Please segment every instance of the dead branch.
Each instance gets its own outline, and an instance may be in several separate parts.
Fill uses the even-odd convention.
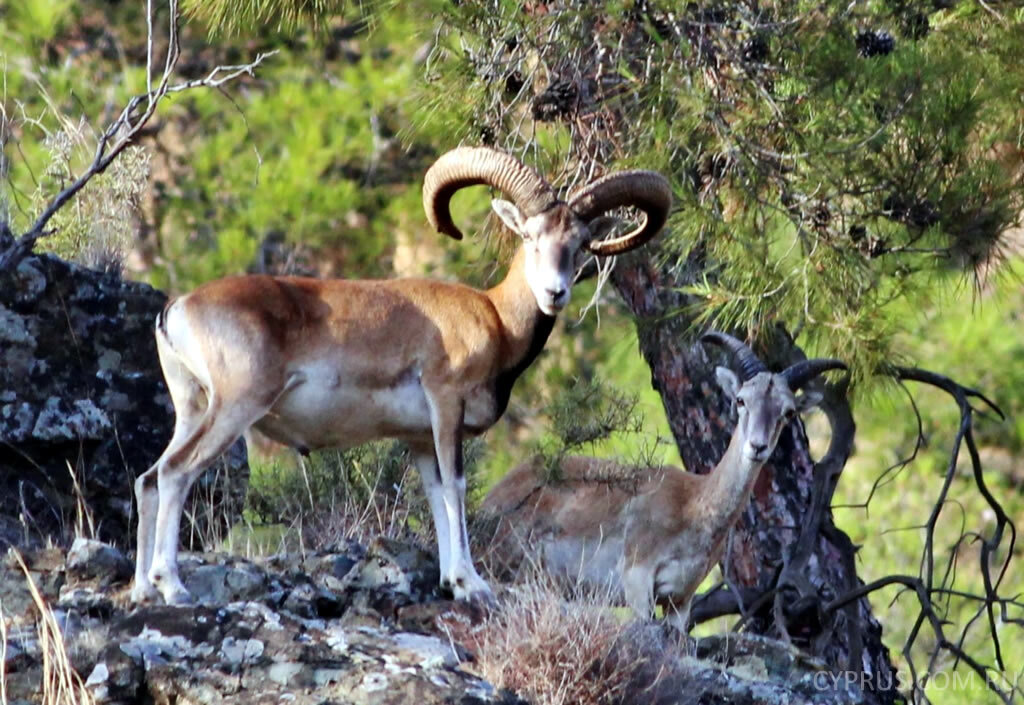
[[[103,173],[124,149],[136,141],[166,95],[200,87],[216,88],[243,75],[252,76],[256,67],[277,51],[261,53],[248,64],[215,67],[206,77],[176,84],[170,82],[180,56],[178,25],[179,17],[178,0],[168,0],[168,47],[163,69],[155,88],[153,88],[153,59],[155,35],[153,27],[153,9],[151,0],[147,5],[147,91],[131,98],[118,116],[100,136],[91,164],[81,175],[54,197],[29,229],[11,244],[0,238],[0,269],[12,268],[31,251],[38,240],[54,232],[46,227],[51,218],[96,176]]]
[[[919,613],[901,651],[911,673],[911,698],[916,702],[929,702],[924,689],[942,653],[948,654],[983,678],[989,689],[1007,705],[1024,692],[1020,685],[1006,682],[1005,665],[998,629],[1000,624],[1024,628],[1024,617],[1014,617],[1014,612],[1024,613],[1024,598],[1001,593],[1016,541],[1016,527],[986,484],[973,433],[975,401],[1002,419],[1004,414],[995,403],[979,391],[956,383],[948,377],[917,368],[897,367],[886,372],[901,383],[916,382],[933,386],[949,394],[960,408],[960,422],[952,444],[944,480],[928,518],[920,527],[926,534],[918,575],[889,575],[865,584],[849,585],[845,593],[830,599],[815,593],[803,574],[816,542],[822,535],[839,548],[851,563],[856,551],[849,538],[832,523],[830,503],[836,484],[851,451],[855,429],[846,396],[846,380],[827,387],[823,408],[829,419],[833,435],[827,453],[815,466],[815,482],[806,521],[782,569],[763,591],[738,593],[718,586],[695,600],[693,616],[697,623],[728,614],[753,614],[771,606],[781,637],[788,638],[787,621],[800,611],[793,606],[798,602],[813,599],[822,620],[822,632],[812,640],[817,644],[841,625],[835,620],[843,612],[851,651],[846,668],[860,672],[863,638],[858,603],[870,594],[895,585],[902,588],[896,599],[908,593],[916,597]],[[943,566],[936,563],[935,530],[943,509],[952,503],[949,492],[963,445],[967,448],[975,484],[996,519],[995,527],[987,534],[962,528]],[[980,544],[978,568],[983,580],[984,593],[973,593],[953,588],[957,551],[966,541]],[[989,665],[964,648],[969,631],[982,617],[987,622],[995,666]],[[947,616],[952,598],[977,604],[976,611],[953,636]],[[883,476],[911,462],[924,442],[919,406],[907,391],[917,421],[918,435],[914,455],[883,471]],[[926,626],[933,642],[925,665],[915,661],[913,650]],[[735,626],[740,629],[747,620],[746,616]],[[1000,549],[1006,557],[995,562]],[[846,573],[854,577],[853,565]]]
[[[903,587],[897,599],[908,591],[917,598],[919,613],[902,649],[912,677],[911,695],[915,702],[929,702],[924,689],[942,652],[952,655],[956,663],[963,662],[983,679],[991,691],[1007,705],[1024,692],[1019,685],[1001,683],[1006,668],[997,627],[998,622],[1024,626],[1024,619],[1010,617],[1010,610],[1024,607],[1017,596],[1008,597],[1000,593],[1016,540],[1016,528],[985,483],[982,466],[973,435],[973,416],[977,410],[971,400],[977,400],[1000,417],[1005,417],[998,406],[979,391],[961,385],[945,376],[917,368],[895,367],[887,372],[901,383],[918,382],[935,387],[949,394],[957,404],[960,412],[960,423],[953,442],[943,482],[927,521],[921,527],[925,533],[925,542],[918,575],[890,575],[852,589],[823,605],[823,613],[831,615],[876,591],[894,585]],[[976,486],[996,518],[996,525],[989,535],[963,529],[951,548],[946,565],[937,570],[935,551],[935,530],[942,511],[950,503],[949,492],[963,445],[967,447]],[[980,543],[978,568],[984,582],[984,594],[974,594],[952,588],[958,549],[966,540]],[[996,668],[986,664],[965,650],[964,646],[969,630],[982,615],[987,617]],[[957,637],[950,638],[947,628],[952,625],[946,618],[953,597],[978,604],[977,611],[962,627]],[[921,668],[911,653],[925,625],[929,627],[934,641],[923,676],[917,676]],[[911,397],[911,403],[918,422],[917,449],[923,444],[923,428],[918,407]],[[993,558],[1001,547],[1007,554],[992,575]]]

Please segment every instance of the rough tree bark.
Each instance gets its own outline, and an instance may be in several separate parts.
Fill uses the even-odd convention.
[[[830,448],[828,462],[814,464],[802,424],[791,424],[758,479],[750,503],[738,523],[723,565],[734,595],[739,594],[749,630],[779,637],[778,616],[786,623],[782,636],[805,648],[810,647],[847,678],[855,678],[874,702],[891,703],[899,698],[894,668],[867,600],[862,598],[843,613],[827,616],[820,608],[830,599],[860,584],[855,572],[855,545],[833,525],[828,505],[835,482],[852,446],[853,422],[842,394],[828,414],[835,430],[841,423],[845,447]],[[654,264],[662,261],[651,245],[643,251],[620,259],[612,273],[612,282],[635,317],[641,352],[651,369],[653,386],[660,393],[677,446],[688,470],[707,474],[727,448],[733,425],[724,397],[719,393],[713,372],[718,360],[694,344],[695,332],[687,312],[695,302],[679,289],[692,283],[703,268],[699,252],[684,263]],[[815,507],[822,520],[817,535],[805,537],[806,552],[797,551],[802,528],[807,526]],[[767,350],[764,359],[782,364],[778,351]],[[799,351],[784,343],[785,354],[799,355]]]

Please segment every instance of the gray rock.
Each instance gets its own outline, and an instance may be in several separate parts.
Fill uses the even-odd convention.
[[[792,705],[859,705],[865,702],[863,694],[839,680],[832,679],[824,663],[806,656],[793,647],[782,642],[755,635],[729,633],[696,640],[694,651],[696,658],[679,658],[676,634],[667,634],[663,626],[647,623],[636,623],[624,634],[609,660],[610,664],[643,664],[631,672],[631,685],[621,703],[627,705],[637,702],[632,694],[645,692],[644,704],[654,705],[687,705],[696,701],[704,705],[737,705],[769,703]]]
[[[166,302],[166,296],[150,287],[42,255],[24,258],[14,271],[0,271],[0,548],[28,541],[43,545],[47,538],[67,541],[84,506],[102,540],[125,548],[132,544],[133,478],[150,467],[162,452],[172,433],[173,412],[158,363],[153,332],[154,319]],[[198,480],[181,536],[193,547],[239,515],[249,475],[241,440],[226,455]],[[188,517],[197,517],[198,526],[189,525]],[[77,487],[69,468],[77,473]]]
[[[66,569],[69,576],[82,580],[100,578],[107,584],[129,581],[133,573],[133,564],[119,549],[99,541],[80,537],[75,539],[66,557]]]
[[[341,546],[342,552],[248,560],[209,553],[182,556],[182,577],[204,605],[125,607],[122,590],[96,574],[89,584],[78,585],[59,551],[38,551],[24,557],[29,574],[41,588],[67,643],[72,664],[97,705],[154,703],[289,703],[311,705],[333,702],[357,705],[526,704],[512,693],[498,690],[471,671],[473,626],[480,618],[470,606],[445,600],[417,585],[437,571],[432,554],[420,547],[396,541],[377,541],[366,549],[352,543]],[[596,677],[615,678],[614,702],[623,705],[759,705],[766,702],[793,705],[861,705],[865,698],[842,678],[833,678],[826,665],[783,643],[756,636],[725,634],[700,639],[684,648],[661,625],[636,622],[619,637],[609,657],[590,666]],[[42,702],[42,658],[33,603],[24,601],[25,573],[6,562],[0,568],[0,605],[9,624],[5,670],[8,701]],[[448,615],[467,626],[464,645],[439,620]],[[323,587],[327,578],[345,584],[338,594]],[[24,607],[24,615],[13,614],[11,607]]]
[[[186,587],[199,604],[208,605],[219,605],[232,602],[247,601],[258,595],[266,592],[267,575],[260,569],[247,561],[231,560],[223,563],[197,565],[187,561],[182,564],[182,575]]]

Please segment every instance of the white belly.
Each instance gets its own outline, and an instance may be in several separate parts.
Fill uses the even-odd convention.
[[[324,447],[349,447],[380,438],[412,438],[431,434],[430,412],[426,397],[417,374],[405,374],[393,385],[386,387],[372,387],[347,384],[337,375],[307,375],[278,398],[268,414],[254,425],[270,437],[293,446],[310,449]]]
[[[556,574],[574,584],[580,583],[597,590],[608,591],[613,599],[621,599],[622,590],[619,575],[623,544],[621,537],[615,536],[607,536],[599,540],[595,539],[583,540],[576,538],[549,538],[543,542],[543,564],[549,572]]]

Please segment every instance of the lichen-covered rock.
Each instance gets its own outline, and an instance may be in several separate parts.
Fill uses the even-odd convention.
[[[637,623],[623,635],[611,658],[643,665],[632,672],[633,687],[629,691],[644,691],[644,705],[741,705],[745,704],[814,705],[859,705],[865,702],[863,694],[842,679],[833,678],[824,662],[814,659],[785,643],[757,635],[731,633],[714,635],[696,640],[692,658],[678,659],[677,650],[670,642],[677,636],[668,634],[660,625]],[[641,701],[627,696],[621,701],[626,705]]]
[[[292,703],[299,705],[330,702],[359,704],[439,703],[526,705],[460,667],[466,652],[439,633],[411,633],[371,606],[422,600],[442,608],[450,604],[437,594],[408,590],[424,574],[437,573],[431,554],[416,547],[388,541],[366,548],[350,542],[336,551],[253,561],[211,554],[183,556],[180,572],[199,603],[188,607],[156,606],[133,608],[126,602],[126,590],[94,574],[85,579],[51,550],[27,554],[26,564],[65,640],[72,665],[97,705],[140,705],[144,703]],[[9,636],[5,659],[9,700],[42,701],[43,640],[37,638],[38,609],[30,598],[16,604],[23,612],[13,613],[6,599],[0,605]],[[25,575],[15,560],[0,566],[0,595],[28,592]],[[371,585],[363,578],[364,568],[386,562],[402,555],[405,574]]]
[[[154,463],[170,438],[174,414],[160,370],[152,326],[167,297],[146,285],[125,281],[115,274],[89,270],[47,255],[27,257],[13,271],[0,271],[0,547],[71,535],[77,523],[84,529],[94,527],[100,538],[126,547],[131,545],[132,481]],[[193,545],[210,534],[210,528],[238,515],[247,485],[248,472],[243,445],[240,440],[217,466],[203,475],[192,494],[201,504],[187,512],[182,537]],[[187,517],[197,517],[198,526],[190,526]]]
[[[219,554],[183,555],[181,575],[198,602],[192,606],[130,606],[126,589],[95,571],[87,576],[70,565],[76,554],[44,549],[24,555],[24,568],[12,555],[0,565],[0,608],[7,632],[4,668],[8,702],[42,702],[43,649],[55,640],[38,637],[39,610],[25,579],[26,569],[62,636],[75,673],[98,705],[139,705],[155,703],[259,705],[265,703],[380,705],[452,703],[461,705],[526,704],[514,694],[498,690],[474,672],[473,629],[486,627],[475,608],[443,598],[436,589],[416,589],[424,576],[437,575],[435,558],[421,547],[393,540],[375,541],[366,547],[350,541],[321,552],[250,560]],[[826,665],[779,641],[743,634],[718,634],[681,647],[677,635],[658,624],[634,622],[619,633],[608,657],[589,665],[590,672],[610,679],[608,701],[622,705],[861,705],[867,700],[850,682],[832,676]],[[449,629],[456,621],[469,625],[466,633]],[[558,648],[538,640],[534,648]]]
[[[78,579],[86,580],[95,578],[110,583],[125,582],[131,578],[133,571],[133,564],[123,553],[115,547],[93,539],[78,537],[74,541],[66,557],[65,563],[67,572]]]

